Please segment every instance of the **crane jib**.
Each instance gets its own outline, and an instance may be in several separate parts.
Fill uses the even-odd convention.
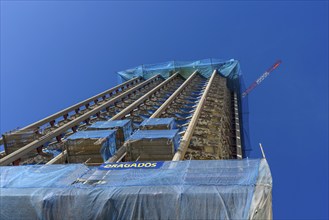
[[[282,61],[280,60],[277,61],[263,74],[245,90],[242,94],[242,98],[243,98],[247,95],[258,85],[274,70],[280,65]]]

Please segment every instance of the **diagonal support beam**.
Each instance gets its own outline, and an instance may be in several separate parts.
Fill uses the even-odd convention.
[[[115,91],[126,86],[133,85],[137,83],[141,80],[141,77],[136,77],[116,86],[98,94],[91,97],[87,99],[69,107],[51,115],[47,117],[29,125],[20,129],[21,130],[25,130],[35,128],[37,128],[44,125],[65,115],[75,110],[76,109],[86,105],[102,97]],[[4,144],[3,142],[3,138],[0,138],[0,145]]]
[[[156,80],[162,76],[158,75],[157,75],[153,77],[132,88],[110,100],[109,100],[97,107],[82,115],[62,126],[56,129],[36,140],[24,146],[18,150],[0,159],[0,165],[7,165],[14,161],[18,159],[30,151],[48,142],[52,139],[62,134],[66,131],[78,125],[82,122],[109,106],[117,101],[121,100],[121,99],[143,87],[153,81]]]
[[[215,75],[217,74],[217,70],[214,70],[214,71],[211,77],[208,82],[207,86],[198,104],[189,124],[185,133],[182,139],[179,147],[172,160],[173,161],[178,161],[183,159],[190,143],[193,134],[198,120],[202,109],[206,100],[207,95],[214,80]]]
[[[174,100],[185,88],[195,77],[198,73],[198,70],[197,70],[191,75],[190,75],[188,79],[172,94],[158,109],[154,112],[150,118],[156,118],[160,117],[163,112]]]
[[[165,81],[160,84],[149,92],[136,101],[116,115],[109,120],[115,120],[123,118],[124,116],[128,114],[139,105],[145,101],[146,99],[150,97],[154,94],[160,89],[169,83],[175,78],[177,77],[179,73],[177,72]],[[122,147],[118,149],[118,150],[112,157],[107,160],[107,162],[116,162],[122,158],[126,152],[126,147],[124,144]]]
[[[63,152],[58,155],[48,162],[45,164],[47,165],[59,163],[57,162],[60,161],[62,158],[67,156],[67,150],[64,150]]]
[[[171,82],[177,77],[179,73],[177,72],[163,82],[161,83],[153,89],[141,97],[133,103],[111,118],[110,120],[116,120],[121,119],[126,115],[128,114],[150,97],[166,85]]]
[[[110,158],[105,162],[107,162],[111,163],[112,162],[119,162],[123,157],[126,153],[126,149],[127,150],[125,145],[123,145],[123,146],[119,148],[117,152]]]

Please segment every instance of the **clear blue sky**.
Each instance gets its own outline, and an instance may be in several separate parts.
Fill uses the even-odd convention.
[[[263,145],[273,174],[273,206],[275,219],[321,219],[328,218],[328,12],[328,1],[232,2],[137,2],[35,1],[1,1],[1,133],[14,128],[26,125],[113,86],[118,82],[115,72],[146,63],[154,63],[171,60],[193,60],[206,58],[239,59],[247,86],[251,83],[278,58],[283,60],[282,65],[249,96],[251,140],[255,150],[252,154],[255,158],[260,155],[257,145],[260,141]]]

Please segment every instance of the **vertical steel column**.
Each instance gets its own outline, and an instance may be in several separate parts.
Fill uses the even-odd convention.
[[[238,100],[236,92],[234,92],[234,117],[235,131],[236,141],[237,155],[237,159],[242,159],[243,155],[242,154],[242,149],[241,138],[239,116]]]

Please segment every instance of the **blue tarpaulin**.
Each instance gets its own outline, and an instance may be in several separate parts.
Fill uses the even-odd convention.
[[[128,140],[129,141],[139,140],[146,139],[150,139],[150,140],[154,139],[158,139],[162,138],[167,139],[173,142],[175,150],[177,150],[178,149],[181,136],[178,134],[179,130],[178,129],[175,129],[171,130],[138,130],[135,132],[133,134]]]
[[[173,118],[148,118],[143,121],[140,126],[142,127],[153,126],[165,125],[167,128],[168,129],[174,129],[176,128],[175,119]]]
[[[210,58],[211,59],[206,59],[194,61],[170,61],[161,63],[153,64],[146,64],[133,68],[123,71],[117,72],[122,79],[124,81],[128,80],[134,77],[141,76],[147,79],[151,77],[156,74],[161,74],[164,78],[168,78],[172,74],[179,71],[182,76],[186,79],[190,75],[196,70],[198,70],[200,74],[207,78],[209,78],[214,70],[218,69],[221,74],[226,77],[232,78],[238,78],[240,72],[232,72],[237,64],[238,66],[238,61],[233,59],[227,61],[223,60],[216,59]]]
[[[66,138],[68,140],[85,139],[96,139],[105,138],[110,136],[114,134],[115,132],[115,130],[97,130],[93,131],[79,131],[73,134]]]
[[[266,159],[246,160],[225,160],[164,162],[158,169],[145,167],[138,169],[126,169],[104,170],[96,168],[89,168],[81,164],[57,165],[39,165],[15,167],[0,167],[1,178],[0,183],[0,219],[121,219],[272,219],[272,178]]]
[[[132,124],[131,120],[127,119],[123,120],[118,120],[100,121],[96,122],[89,126],[87,129],[93,130],[110,129],[118,128],[122,128],[125,141],[131,135],[132,131]]]
[[[116,153],[116,130],[92,130],[90,131],[79,131],[66,138],[69,141],[79,140],[88,139],[96,139],[105,138],[106,140],[101,147],[100,152],[101,155],[104,161],[105,161]],[[76,143],[77,147],[79,146],[78,142],[77,144]],[[70,142],[67,143],[70,144]]]
[[[88,127],[90,128],[109,128],[122,127],[129,123],[130,122],[132,121],[128,119],[124,119],[126,120],[118,120],[102,121],[98,121],[93,124]]]

